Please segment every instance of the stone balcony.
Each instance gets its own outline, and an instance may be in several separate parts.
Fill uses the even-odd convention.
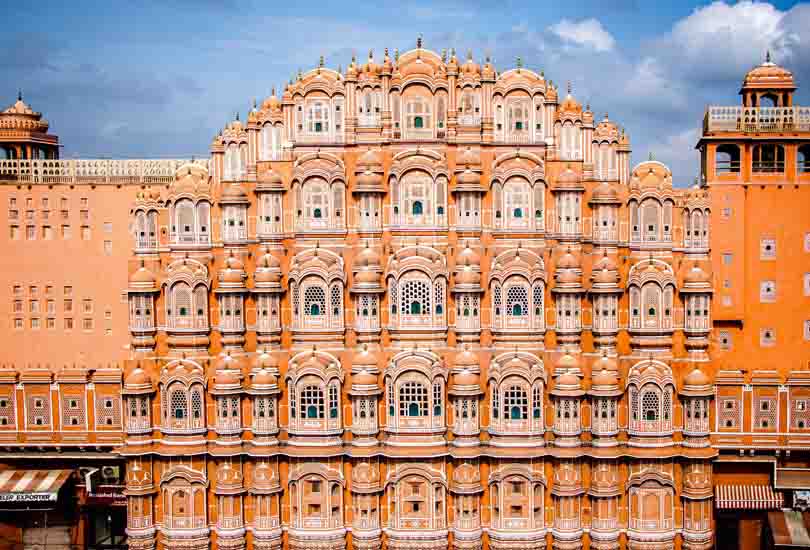
[[[15,160],[0,160],[0,183],[23,184],[69,184],[130,185],[134,184],[147,185],[167,185],[174,181],[177,169],[187,163],[191,162],[208,168],[208,160],[152,159],[123,160],[89,159],[47,160],[17,159]]]
[[[716,106],[708,106],[704,116],[703,133],[723,132],[746,133],[810,132],[810,106],[772,107]]]

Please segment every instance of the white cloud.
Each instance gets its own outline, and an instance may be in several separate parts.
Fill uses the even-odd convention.
[[[607,31],[597,19],[593,18],[574,21],[567,19],[563,19],[551,26],[547,29],[565,42],[592,49],[598,52],[612,51],[615,46],[615,40],[611,34]]]

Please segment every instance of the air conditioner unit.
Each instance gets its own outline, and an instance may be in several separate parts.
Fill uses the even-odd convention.
[[[103,466],[101,469],[101,476],[104,481],[118,481],[120,474],[120,466]]]

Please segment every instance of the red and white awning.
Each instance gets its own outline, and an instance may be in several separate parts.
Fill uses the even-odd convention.
[[[9,503],[56,502],[59,491],[71,474],[73,470],[2,470],[0,474],[0,503]]]
[[[769,485],[759,485],[728,484],[715,486],[715,504],[718,509],[738,509],[761,510],[777,510],[783,508],[784,500],[782,493],[776,491]]]

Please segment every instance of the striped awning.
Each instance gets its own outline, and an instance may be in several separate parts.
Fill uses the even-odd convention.
[[[780,510],[783,505],[783,497],[782,493],[776,491],[769,485],[724,484],[715,486],[715,505],[719,509]]]
[[[73,470],[2,470],[0,474],[0,503],[27,503],[38,502],[51,503],[57,500],[59,491],[71,474]]]

